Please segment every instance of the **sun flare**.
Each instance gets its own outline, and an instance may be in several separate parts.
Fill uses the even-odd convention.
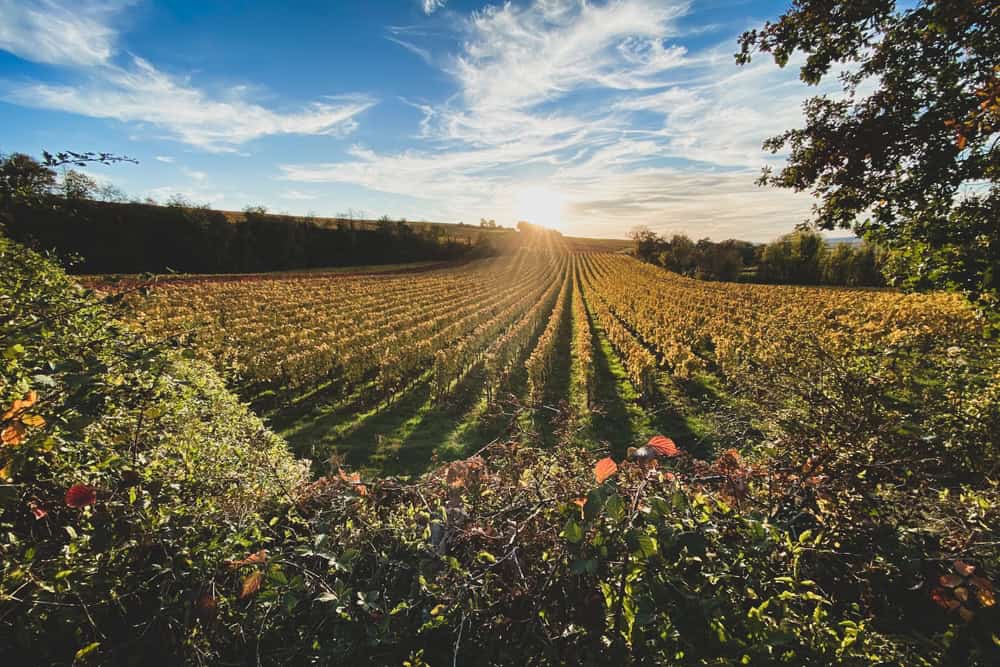
[[[518,191],[516,195],[514,212],[517,219],[564,232],[563,211],[565,207],[565,197],[559,192],[543,186],[532,186]]]

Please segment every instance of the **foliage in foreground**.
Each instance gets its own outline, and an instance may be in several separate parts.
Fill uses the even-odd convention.
[[[222,554],[242,550],[259,535],[259,510],[304,480],[308,468],[292,459],[281,439],[271,433],[229,393],[213,371],[160,344],[143,342],[109,317],[105,307],[42,257],[0,237],[0,323],[2,442],[0,456],[0,645],[34,665],[44,658],[66,664],[77,650],[136,652],[146,643],[177,654],[185,651],[191,599],[211,577]]]
[[[211,372],[163,346],[139,342],[110,319],[103,308],[44,260],[2,240],[4,371],[2,384],[4,481],[0,533],[0,640],[12,661],[100,663],[163,659],[168,654],[192,663],[335,664],[637,664],[995,664],[1000,658],[1000,619],[993,595],[1000,564],[996,445],[989,436],[1000,426],[1000,375],[963,375],[959,354],[926,362],[901,356],[897,368],[912,369],[926,393],[890,396],[876,383],[857,389],[873,359],[830,365],[814,376],[803,353],[789,376],[761,369],[754,382],[775,382],[791,399],[779,405],[751,395],[743,408],[765,444],[699,461],[664,444],[658,465],[610,461],[570,438],[556,451],[503,443],[415,479],[363,480],[348,471],[310,483],[276,438],[227,394]],[[923,377],[916,371],[951,367],[957,379]]]

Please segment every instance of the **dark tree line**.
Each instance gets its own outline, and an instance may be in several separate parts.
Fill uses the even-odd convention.
[[[644,228],[633,231],[632,237],[636,244],[634,252],[637,258],[683,275],[704,280],[761,282],[783,284],[853,286],[883,286],[885,282],[882,274],[883,254],[875,246],[865,243],[855,245],[840,243],[831,246],[820,234],[808,231],[796,231],[767,244],[758,244],[732,239],[716,242],[706,239],[694,241],[681,233],[667,238]]]
[[[448,235],[440,226],[418,231],[404,220],[382,219],[375,225],[343,221],[331,226],[308,218],[269,214],[262,208],[249,207],[235,220],[223,212],[177,200],[166,206],[126,201],[120,192],[99,186],[82,173],[70,169],[59,178],[52,168],[23,154],[0,157],[0,215],[6,234],[14,239],[65,256],[74,255],[81,258],[73,268],[82,273],[131,273],[175,271],[189,273],[236,273],[452,259],[493,252],[485,237],[476,242]]]

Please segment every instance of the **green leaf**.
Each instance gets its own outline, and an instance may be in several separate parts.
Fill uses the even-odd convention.
[[[53,387],[57,385],[54,379],[47,375],[40,374],[32,376],[32,382],[38,385],[48,387]]]
[[[20,343],[7,347],[4,353],[4,357],[9,360],[12,360],[19,356],[24,354],[25,348]]]
[[[626,510],[625,505],[621,497],[617,494],[612,494],[607,500],[605,504],[605,509],[609,517],[614,520],[619,521],[624,518]]]
[[[593,489],[588,493],[583,510],[584,518],[588,521],[592,520],[600,514],[604,506],[606,495],[603,485]]]
[[[572,562],[570,566],[570,572],[577,575],[588,574],[596,574],[597,570],[597,561],[594,559],[580,559]]]
[[[584,533],[578,522],[574,518],[569,518],[565,525],[562,532],[562,537],[571,543],[575,544],[580,542],[583,538]]]
[[[657,540],[655,538],[648,535],[640,535],[636,538],[637,550],[638,554],[646,558],[648,558],[656,554],[658,550]]]

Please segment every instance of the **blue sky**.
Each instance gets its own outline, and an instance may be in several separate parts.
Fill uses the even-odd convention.
[[[782,161],[759,150],[762,139],[801,123],[800,102],[818,91],[799,82],[794,64],[783,70],[762,57],[742,69],[732,61],[739,33],[781,13],[788,3],[769,0],[614,0],[607,2],[545,0],[490,4],[450,0],[245,2],[188,2],[157,0],[0,0],[0,151],[95,150],[128,154],[141,163],[89,169],[96,178],[109,180],[134,196],[165,200],[174,193],[224,209],[259,203],[274,211],[333,215],[347,212],[457,222],[489,217],[508,225],[523,217],[579,235],[622,237],[635,225],[700,237],[766,240],[789,230],[809,213],[810,197],[755,186],[761,165]]]

